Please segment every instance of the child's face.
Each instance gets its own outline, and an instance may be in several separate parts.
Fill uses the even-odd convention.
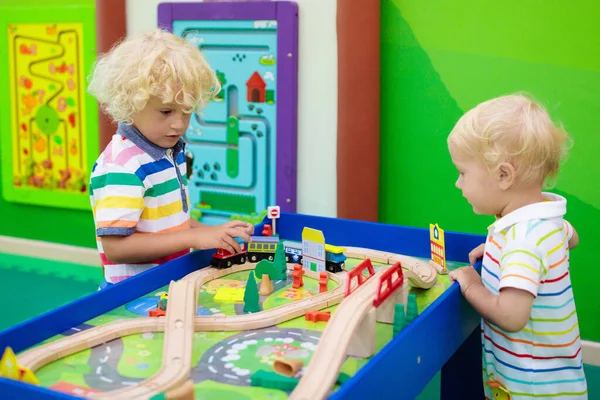
[[[450,145],[450,152],[453,163],[459,171],[459,176],[456,182],[456,187],[462,191],[462,194],[473,208],[475,214],[494,215],[500,214],[504,206],[503,202],[504,192],[499,188],[498,181],[480,161],[473,158],[467,157],[456,149],[453,145]]]
[[[184,112],[184,107],[176,103],[172,104],[164,104],[160,98],[151,96],[145,108],[141,110],[133,115],[133,125],[150,141],[160,147],[165,148],[172,148],[177,142],[185,133],[188,127],[191,115]]]

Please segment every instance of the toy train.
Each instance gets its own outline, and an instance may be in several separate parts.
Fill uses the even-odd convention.
[[[325,257],[326,263],[325,267],[327,271],[335,273],[343,271],[345,265],[346,257],[344,253],[345,249],[341,247],[325,244]],[[283,244],[287,262],[302,264],[302,242],[284,241]]]
[[[247,262],[255,263],[265,259],[273,261],[278,243],[280,238],[271,236],[251,236],[250,242],[237,240],[241,247],[241,252],[233,254],[225,249],[217,249],[211,258],[210,265],[219,268],[226,268]],[[330,272],[341,272],[344,268],[346,257],[343,253],[345,249],[340,247],[325,244],[326,270]],[[302,264],[302,244],[298,242],[284,241],[283,246],[287,263],[297,263]]]
[[[279,238],[270,236],[251,236],[251,241],[247,243],[244,241],[237,239],[235,240],[240,244],[241,252],[233,254],[227,250],[219,248],[216,250],[211,259],[210,265],[219,268],[227,268],[233,265],[242,264],[248,261],[255,263],[265,259],[273,261],[277,245],[279,242]]]

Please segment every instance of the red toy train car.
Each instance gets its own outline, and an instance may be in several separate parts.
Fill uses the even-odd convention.
[[[246,242],[240,242],[241,252],[233,254],[227,250],[221,248],[217,248],[210,261],[210,265],[219,268],[227,268],[237,264],[241,264],[245,263],[246,259]]]

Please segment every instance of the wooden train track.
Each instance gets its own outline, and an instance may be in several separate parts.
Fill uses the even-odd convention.
[[[256,263],[246,263],[225,269],[205,268],[189,274],[178,282],[170,283],[167,316],[155,318],[145,317],[118,321],[92,328],[59,340],[27,350],[18,356],[19,363],[35,371],[47,364],[56,360],[120,337],[147,332],[165,332],[162,368],[153,376],[135,385],[114,391],[91,395],[95,398],[126,399],[145,398],[181,385],[188,377],[191,370],[193,331],[237,331],[262,328],[275,325],[303,315],[306,311],[325,308],[343,302],[346,272],[334,274],[328,272],[329,278],[339,283],[335,289],[289,304],[256,313],[233,316],[195,316],[197,290],[207,282],[238,271],[254,270]],[[372,304],[374,278],[346,299],[344,304],[351,299],[357,308],[354,314],[350,312],[350,306],[337,310],[322,337],[318,349],[327,347],[324,343],[332,342],[334,347],[344,345],[355,327],[357,318],[361,317],[367,301]],[[415,286],[428,289],[435,283],[436,271],[426,263],[411,257],[365,249],[347,247],[346,256],[388,263],[401,262],[405,276]],[[321,369],[318,365],[324,350],[317,350],[305,376],[310,382],[313,372]],[[318,280],[319,274],[305,269],[305,275]],[[296,398],[304,398],[304,384],[301,380],[300,391]],[[322,381],[326,393],[334,382]],[[335,339],[338,330],[344,331],[340,339]],[[324,367],[331,366],[331,360],[324,360]],[[293,264],[288,264],[288,270],[293,269]],[[339,358],[340,354],[336,353],[331,356]],[[336,331],[327,334],[327,329]]]

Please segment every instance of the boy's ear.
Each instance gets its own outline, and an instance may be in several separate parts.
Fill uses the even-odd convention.
[[[513,186],[515,182],[516,177],[516,173],[515,169],[513,165],[507,162],[502,162],[497,169],[498,183],[501,190],[507,190]]]

